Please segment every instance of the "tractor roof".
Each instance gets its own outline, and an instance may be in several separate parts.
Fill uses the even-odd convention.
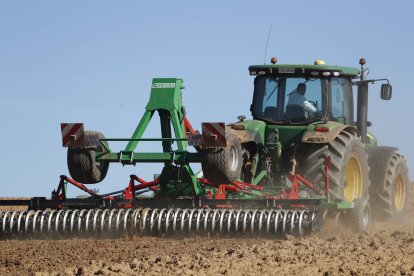
[[[251,75],[273,74],[278,75],[310,75],[317,76],[319,75],[324,76],[328,76],[332,75],[337,76],[341,75],[346,76],[357,77],[360,71],[360,70],[356,68],[339,66],[321,65],[315,65],[293,64],[268,64],[264,65],[253,65],[249,66],[249,71]]]

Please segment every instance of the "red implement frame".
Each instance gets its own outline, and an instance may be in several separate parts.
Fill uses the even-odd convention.
[[[105,195],[101,195],[97,193],[93,190],[89,189],[83,184],[76,181],[64,175],[61,174],[59,184],[57,189],[52,191],[52,199],[58,201],[62,201],[62,202],[66,200],[66,183],[69,183],[92,196],[98,197],[106,199],[113,199],[115,194],[123,194],[124,199],[129,200],[135,199],[136,192],[144,189],[148,188],[154,191],[159,190],[155,186],[159,184],[159,179],[152,181],[148,182],[140,178],[135,175],[130,175],[130,181],[128,186],[123,190],[115,192]],[[131,204],[125,204],[124,208],[131,208],[134,206]],[[135,185],[135,181],[139,182],[141,184]],[[62,208],[62,206],[58,206],[58,210]]]
[[[265,194],[264,187],[255,185],[248,183],[237,181],[233,182],[229,184],[215,184],[203,178],[198,178],[199,182],[205,185],[213,187],[218,188],[218,190],[214,198],[217,199],[226,199],[226,192],[240,192],[253,194],[249,191],[254,190],[262,192],[262,195],[254,194],[255,196],[261,196],[268,199],[299,199],[300,186],[306,186],[320,195],[325,195],[328,199],[329,195],[330,184],[329,179],[329,171],[331,163],[331,158],[329,155],[326,159],[325,167],[324,168],[325,176],[324,180],[325,184],[325,190],[323,191],[313,184],[300,174],[288,174],[288,178],[291,182],[292,186],[289,192],[282,191],[280,195],[272,194],[274,195]],[[209,194],[209,198],[211,199],[214,197],[210,191]]]
[[[218,189],[214,197],[214,199],[227,199],[227,192],[236,193],[240,192],[269,199],[299,199],[300,186],[306,186],[320,195],[324,195],[329,199],[330,180],[329,179],[329,171],[331,163],[331,158],[329,155],[326,159],[326,163],[324,168],[325,176],[324,180],[325,184],[325,191],[321,190],[299,174],[288,174],[288,178],[292,184],[290,191],[283,191],[279,194],[268,194],[272,191],[266,191],[264,187],[238,181],[233,182],[229,184],[215,184],[203,178],[198,178],[199,182],[207,186],[213,187]],[[125,189],[104,195],[100,195],[93,190],[87,188],[85,185],[63,175],[61,174],[58,188],[52,192],[52,199],[62,202],[66,200],[66,188],[65,184],[69,183],[92,196],[108,199],[113,199],[115,194],[119,195],[122,194],[125,200],[134,200],[137,192],[144,189],[150,189],[154,191],[159,191],[156,186],[160,184],[159,178],[148,182],[135,175],[130,175],[130,180],[128,185]],[[133,203],[125,203],[124,208],[133,208]],[[208,195],[210,199],[213,199],[213,193],[209,190]],[[261,193],[253,193],[252,190]],[[136,182],[140,183],[137,185],[134,183]],[[58,209],[63,208],[60,205]],[[187,130],[191,129],[191,125]]]
[[[65,183],[69,183],[75,186],[85,192],[91,195],[96,196],[100,196],[94,191],[89,189],[84,185],[64,175],[61,175],[59,184],[57,190],[53,190],[52,193],[52,199],[59,200],[65,200],[66,198],[66,190]]]
[[[196,132],[187,118],[188,117],[184,117],[184,120],[185,132],[187,132],[191,134],[195,134],[198,132]]]

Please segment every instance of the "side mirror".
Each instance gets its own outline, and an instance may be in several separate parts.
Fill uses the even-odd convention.
[[[381,89],[381,99],[384,100],[390,100],[392,96],[392,86],[389,84],[382,84]]]

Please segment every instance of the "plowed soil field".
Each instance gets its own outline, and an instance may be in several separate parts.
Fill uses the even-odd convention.
[[[129,237],[121,239],[93,240],[16,240],[0,241],[0,275],[168,275],[253,275],[369,275],[414,275],[414,219],[410,218],[401,223],[389,222],[375,223],[372,230],[368,233],[356,234],[331,226],[322,231],[303,238],[288,236],[281,239],[198,237],[185,238],[147,237]]]

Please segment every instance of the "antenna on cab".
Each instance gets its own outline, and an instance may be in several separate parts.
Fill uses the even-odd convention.
[[[265,66],[267,55],[267,51],[269,40],[271,33],[272,25],[270,25],[268,33],[266,45],[265,49],[264,58],[264,64]]]

